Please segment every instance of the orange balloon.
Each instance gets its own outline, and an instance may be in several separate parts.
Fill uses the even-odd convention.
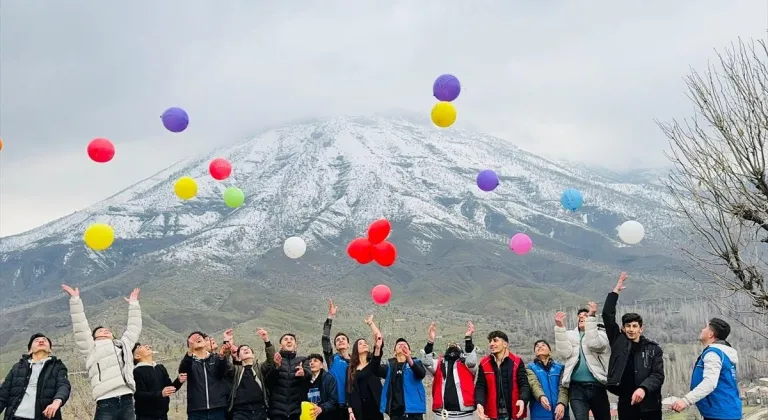
[[[0,139],[0,150],[2,150],[3,146],[3,142],[1,137]]]

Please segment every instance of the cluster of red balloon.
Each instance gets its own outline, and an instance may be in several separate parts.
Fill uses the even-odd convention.
[[[347,250],[349,256],[361,264],[367,264],[373,261],[384,267],[388,267],[394,264],[397,254],[394,244],[386,240],[391,232],[391,225],[389,221],[385,219],[380,219],[373,222],[368,229],[367,237],[361,237],[355,239],[349,243]]]

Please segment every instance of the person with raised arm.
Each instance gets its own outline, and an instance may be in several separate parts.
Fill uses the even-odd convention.
[[[569,389],[569,400],[575,420],[589,420],[590,410],[595,420],[611,420],[610,405],[605,385],[607,380],[607,370],[610,357],[610,344],[604,328],[598,325],[596,314],[598,305],[594,302],[589,302],[587,308],[578,310],[578,327],[573,330],[566,330],[565,324],[566,314],[558,311],[555,316],[555,357],[565,361],[565,369],[562,379],[562,384]]]
[[[443,354],[438,356],[434,352],[434,343],[437,333],[436,324],[433,322],[429,325],[427,343],[422,351],[423,364],[427,371],[433,376],[432,391],[432,411],[435,415],[435,419],[471,419],[475,410],[474,391],[475,393],[474,376],[477,371],[477,352],[472,340],[474,332],[474,326],[472,322],[468,322],[464,340],[464,345],[463,349],[455,342],[450,343]]]
[[[622,272],[614,289],[606,298],[602,313],[602,317],[608,339],[611,345],[611,353],[608,370],[607,387],[610,392],[618,396],[618,413],[620,420],[662,420],[662,404],[661,389],[665,379],[663,356],[663,352],[660,346],[643,335],[643,319],[638,313],[625,313],[621,319],[621,327],[616,321],[616,306],[620,292],[625,288],[624,284],[628,276]]]
[[[564,365],[551,359],[551,348],[547,340],[539,339],[534,344],[534,350],[535,360],[527,365],[527,373],[532,395],[532,401],[529,406],[531,420],[566,420],[570,419],[568,401],[568,389],[562,385],[562,380]]]
[[[497,330],[489,333],[487,337],[491,354],[480,359],[475,387],[475,402],[477,406],[477,415],[483,420],[491,419],[497,420],[521,419],[526,417],[526,402],[532,398],[525,365],[523,359],[509,350],[509,340],[507,334]]]
[[[261,328],[257,330],[257,334],[265,344],[265,363],[259,363],[251,347],[245,344],[235,347],[234,341],[224,343],[222,350],[225,356],[238,357],[240,364],[230,364],[226,377],[231,383],[228,409],[231,415],[232,420],[266,420],[268,416],[268,406],[269,398],[265,378],[274,367],[274,359],[276,352],[275,346],[270,342],[267,331]]]
[[[394,357],[390,358],[377,372],[379,377],[384,378],[384,382],[380,405],[381,413],[387,414],[391,420],[415,419],[421,420],[426,412],[426,396],[423,381],[426,375],[426,369],[420,359],[412,357],[411,348],[405,338],[398,338],[395,343],[394,350]]]
[[[154,361],[154,352],[151,345],[136,342],[132,350],[134,361],[134,377],[136,384],[136,391],[134,392],[136,420],[167,420],[170,406],[170,398],[182,385],[186,380],[186,375],[180,374],[173,382],[164,366]]]
[[[309,362],[306,357],[297,355],[298,346],[296,336],[292,333],[285,333],[280,339],[280,350],[275,355],[273,361],[276,367],[270,370],[266,378],[270,398],[269,407],[269,420],[298,420],[301,413],[301,403],[304,399],[305,383],[310,378]]]
[[[62,420],[61,409],[69,399],[71,391],[71,385],[68,378],[68,370],[63,361],[51,355],[52,349],[52,341],[42,333],[36,333],[29,339],[27,351],[16,364],[12,366],[0,387],[0,413],[5,412],[4,419],[33,420],[53,419]]]
[[[133,393],[137,390],[133,374],[134,365],[131,350],[139,338],[142,328],[142,319],[139,298],[140,289],[134,289],[129,297],[125,299],[129,306],[127,327],[120,339],[116,339],[109,328],[98,326],[91,330],[85,312],[79,289],[62,284],[62,288],[70,297],[70,311],[77,348],[86,359],[85,368],[89,375],[93,398],[96,402],[95,420],[107,419],[112,420],[135,420],[134,402]]]
[[[381,350],[377,359],[371,354],[368,342],[362,338],[358,338],[353,345],[348,370],[346,384],[346,391],[347,411],[350,420],[383,420],[383,415],[380,411],[380,405],[382,390],[382,383],[377,372],[382,368],[381,361]],[[382,336],[371,315],[366,318],[365,323],[371,328],[373,335],[373,342],[381,348]]]
[[[229,368],[229,364],[226,357],[222,354],[214,353],[208,350],[214,348],[212,338],[198,330],[188,334],[187,343],[188,351],[179,364],[178,373],[187,375],[187,415],[189,420],[226,420],[230,386],[225,376]],[[229,329],[224,332],[224,341],[233,342],[233,331]]]
[[[334,337],[333,342],[335,349],[334,353],[330,338],[333,319],[334,319],[338,308],[333,302],[333,300],[329,300],[328,311],[328,316],[324,324],[321,341],[323,352],[328,368],[328,373],[334,377],[337,386],[338,400],[338,405],[337,409],[333,411],[333,418],[337,420],[348,420],[349,416],[346,404],[346,388],[347,372],[350,360],[349,349],[349,338],[344,332],[337,332]]]

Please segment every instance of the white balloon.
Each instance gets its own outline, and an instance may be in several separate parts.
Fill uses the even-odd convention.
[[[620,225],[618,231],[619,238],[626,244],[633,245],[641,242],[644,237],[645,233],[643,225],[636,221],[632,220],[631,221],[627,221]]]
[[[305,254],[306,250],[306,243],[302,238],[298,237],[291,237],[286,239],[284,243],[284,251],[285,255],[292,259],[296,259],[301,257]]]

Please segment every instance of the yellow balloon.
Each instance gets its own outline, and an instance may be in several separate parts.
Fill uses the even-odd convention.
[[[114,231],[112,227],[106,224],[98,223],[89,226],[84,233],[84,240],[87,246],[95,250],[100,251],[108,249],[112,244],[114,240]]]
[[[301,409],[300,420],[313,420],[313,414],[312,416],[314,405],[311,403],[306,401],[302,401],[304,402],[301,402]]]
[[[455,122],[457,117],[457,113],[456,109],[453,104],[449,102],[441,101],[436,104],[432,109],[431,114],[431,118],[434,124],[442,128],[446,128],[450,126]]]
[[[198,187],[196,181],[192,177],[184,176],[177,180],[174,186],[174,191],[177,196],[183,200],[188,200],[193,198],[197,195]]]

